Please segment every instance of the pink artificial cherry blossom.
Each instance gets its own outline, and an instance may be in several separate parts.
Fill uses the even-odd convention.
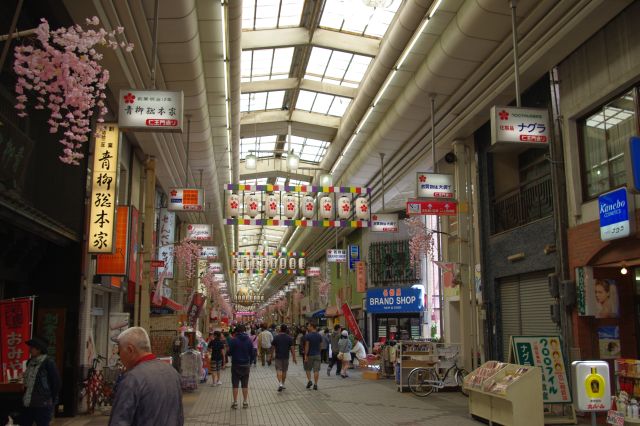
[[[189,240],[186,239],[181,242],[176,244],[174,252],[179,265],[184,269],[185,277],[189,280],[197,275],[197,265],[199,257],[200,257],[201,249],[199,245]]]
[[[79,160],[83,158],[82,148],[89,139],[92,116],[97,115],[98,122],[102,122],[107,110],[105,102],[106,96],[105,92],[110,73],[98,63],[104,56],[93,47],[99,45],[116,50],[121,48],[130,53],[134,44],[116,40],[124,31],[123,26],[109,32],[104,29],[86,29],[78,25],[64,27],[51,31],[47,20],[43,18],[35,31],[37,41],[31,45],[16,46],[14,54],[15,59],[13,68],[18,78],[15,87],[18,115],[23,118],[27,115],[26,106],[30,95],[35,109],[43,109],[47,107],[50,111],[50,117],[48,121],[50,133],[63,133],[59,142],[65,147],[59,159],[66,164],[79,165]],[[95,16],[85,21],[88,26],[99,26],[99,19]]]
[[[409,244],[411,264],[415,266],[421,260],[422,256],[426,256],[430,258],[433,256],[433,232],[427,228],[422,218],[418,216],[414,216],[403,220],[408,227],[408,231],[410,238]]]

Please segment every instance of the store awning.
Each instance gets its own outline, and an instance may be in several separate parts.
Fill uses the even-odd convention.
[[[162,299],[161,303],[159,304],[154,303],[153,300],[154,292],[152,292],[151,295],[151,306],[156,307],[165,307],[170,309],[176,312],[184,310],[184,307],[180,304],[169,298],[163,296]]]
[[[320,309],[322,310],[319,310],[305,314],[306,317],[311,318],[320,318],[325,317],[326,310],[324,309]]]

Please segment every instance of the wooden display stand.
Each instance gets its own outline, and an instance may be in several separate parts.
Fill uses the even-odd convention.
[[[540,426],[544,424],[544,420],[541,371],[538,367],[501,363],[495,368],[491,368],[496,362],[491,360],[467,376],[464,387],[469,391],[469,410],[471,415],[477,417],[506,426],[516,425],[521,426]]]

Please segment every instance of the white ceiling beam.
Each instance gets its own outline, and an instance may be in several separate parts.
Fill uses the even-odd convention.
[[[277,135],[286,135],[288,131],[288,121],[276,121],[278,122],[258,123],[247,122],[246,124],[241,124],[241,138]],[[332,141],[335,137],[337,130],[334,128],[325,127],[313,124],[295,122],[291,122],[291,129],[292,135],[327,141]]]
[[[246,125],[250,127],[262,123],[290,122],[289,121],[315,125],[338,130],[337,129],[340,123],[340,117],[330,116],[312,112],[300,111],[293,111],[290,121],[289,119],[289,111],[283,110],[277,110],[275,111],[263,111],[247,112],[241,113],[241,126]]]
[[[248,31],[243,31],[241,44],[242,50],[250,50],[304,45],[309,43],[310,34],[309,30],[303,27],[289,28]],[[314,32],[311,44],[316,46],[360,54],[373,57],[377,55],[380,47],[380,41],[375,39],[334,31],[326,30],[318,28]]]
[[[272,91],[295,89],[298,85],[299,79],[295,78],[290,78],[286,79],[280,79],[241,83],[241,93],[248,93]],[[300,89],[329,94],[343,97],[354,98],[357,93],[357,89],[351,87],[343,86],[306,79],[300,80]]]
[[[300,89],[305,90],[330,94],[333,95],[350,98],[354,99],[357,93],[357,89],[351,87],[343,86],[306,79],[302,79],[300,86]]]

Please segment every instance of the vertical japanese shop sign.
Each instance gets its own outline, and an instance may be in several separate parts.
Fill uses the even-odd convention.
[[[139,251],[138,242],[139,211],[134,207],[132,205],[131,210],[130,221],[131,225],[130,227],[129,250],[129,263],[127,275],[129,283],[136,284],[137,280],[137,268]]]
[[[117,125],[113,123],[103,123],[97,125],[95,133],[95,143],[92,176],[91,199],[89,222],[89,236],[88,253],[113,253],[114,230],[119,146],[119,130]]]
[[[176,213],[164,208],[160,210],[159,237],[158,259],[164,261],[164,267],[159,267],[157,271],[159,277],[166,270],[165,278],[172,279],[173,275],[174,247],[175,235]]]
[[[346,320],[348,328],[353,332],[356,338],[362,341],[363,337],[356,320],[351,309],[348,304],[344,303],[342,306],[342,310]]]
[[[0,301],[0,326],[1,350],[2,374],[3,382],[8,382],[8,369],[14,376],[14,371],[23,371],[23,362],[27,361],[29,357],[29,350],[25,342],[31,338],[32,332],[32,298],[24,298],[22,299]]]
[[[366,269],[366,265],[364,261],[359,261],[355,263],[356,275],[356,286],[358,292],[363,293],[366,291],[366,276],[367,274]]]
[[[48,355],[54,359],[59,372],[63,372],[64,337],[66,309],[62,308],[38,308],[37,325],[38,335],[46,339],[49,344],[48,349]]]
[[[127,274],[128,247],[129,215],[129,206],[117,206],[115,233],[115,248],[113,253],[107,254],[99,254],[97,257],[96,270],[96,274],[100,275],[123,276]]]
[[[512,336],[512,347],[514,358],[516,364],[540,367],[542,371],[542,381],[543,403],[571,403],[572,399],[569,387],[566,370],[566,367],[559,336]]]

